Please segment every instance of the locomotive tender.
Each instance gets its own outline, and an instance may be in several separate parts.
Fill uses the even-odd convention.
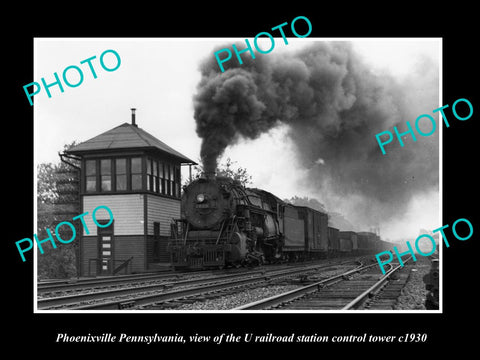
[[[259,189],[243,187],[239,182],[226,177],[218,177],[207,175],[192,182],[185,187],[181,202],[181,219],[174,219],[172,223],[171,238],[168,248],[172,266],[176,269],[194,269],[231,266],[256,265],[281,261],[289,261],[340,256],[346,254],[361,254],[374,253],[389,247],[386,243],[380,240],[377,234],[369,233],[357,233],[350,231],[342,231],[328,226],[328,214],[303,206],[296,206],[283,201],[269,192]]]

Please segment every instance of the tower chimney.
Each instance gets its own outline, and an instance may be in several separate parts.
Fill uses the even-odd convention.
[[[132,116],[131,124],[136,127],[138,127],[136,123],[135,114],[136,108],[131,108],[132,113],[131,117]]]

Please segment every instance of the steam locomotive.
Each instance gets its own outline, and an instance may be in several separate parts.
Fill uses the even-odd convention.
[[[342,231],[328,226],[328,214],[303,206],[296,206],[285,202],[265,190],[244,187],[237,181],[224,177],[211,176],[202,177],[190,183],[184,190],[181,201],[181,219],[174,219],[171,228],[171,237],[168,246],[172,266],[176,269],[222,268],[226,266],[254,266],[259,264],[341,256],[345,254],[361,254],[376,253],[390,248],[390,244],[380,240],[378,235],[368,232],[357,233],[350,231]]]

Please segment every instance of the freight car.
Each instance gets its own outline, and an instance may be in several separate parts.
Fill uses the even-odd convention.
[[[328,253],[329,257],[339,257],[340,255],[340,231],[339,229],[328,226]]]
[[[283,238],[283,245],[282,250],[283,258],[296,261],[317,258],[323,258],[327,256],[328,252],[328,218],[327,214],[321,212],[307,207],[288,204],[282,201],[279,205],[279,210],[278,217],[281,223],[279,236]]]
[[[265,190],[242,187],[240,183],[226,177],[204,176],[184,187],[181,203],[181,218],[172,220],[171,239],[168,246],[172,266],[177,269],[194,269],[231,266],[249,266],[282,261],[298,261],[359,253],[364,254],[377,252],[379,239],[377,235],[358,235],[358,245],[356,233],[328,227],[328,214],[303,206],[296,206],[285,202]]]
[[[376,245],[375,245],[379,238],[375,233],[369,232],[359,232],[357,233],[358,245],[358,253],[361,254],[368,254],[373,249],[375,249]]]
[[[358,242],[357,233],[356,233],[352,231],[340,231],[339,234],[339,249],[342,256],[345,256],[351,253],[355,253],[355,255],[358,251]]]

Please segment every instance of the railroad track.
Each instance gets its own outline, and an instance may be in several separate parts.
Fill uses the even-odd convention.
[[[79,279],[74,279],[57,281],[37,282],[37,294],[40,300],[46,297],[60,297],[63,295],[71,295],[75,293],[99,291],[111,288],[130,287],[139,287],[150,284],[161,283],[165,286],[170,286],[174,283],[182,283],[183,280],[187,279],[193,283],[195,282],[194,278],[198,278],[212,276],[219,274],[236,274],[246,271],[241,269],[231,269],[227,270],[207,270],[180,272],[166,271],[155,273],[150,273],[130,275],[110,276],[101,278]],[[260,272],[263,270],[257,270]]]
[[[74,290],[80,290],[96,288],[106,288],[111,286],[135,283],[141,283],[151,281],[155,281],[169,279],[180,278],[184,275],[180,273],[177,274],[172,272],[163,272],[161,273],[147,274],[125,275],[111,277],[87,279],[72,279],[64,281],[38,282],[37,285],[37,294],[42,295],[51,293],[66,292],[70,292]]]
[[[183,280],[177,280],[169,279],[163,282],[154,282],[146,285],[142,282],[125,287],[123,287],[127,284],[121,283],[122,286],[112,289],[104,287],[99,290],[92,288],[88,289],[88,292],[82,292],[69,295],[41,298],[37,302],[38,309],[59,308],[63,308],[67,307],[74,308],[110,309],[113,307],[105,305],[103,308],[101,304],[92,305],[84,304],[86,302],[94,302],[118,297],[122,297],[117,301],[112,301],[118,303],[116,309],[127,307],[124,303],[127,296],[129,301],[137,295],[142,293],[153,292],[157,293],[160,291],[168,293],[167,289],[175,287],[198,285],[205,283],[227,281],[240,275],[232,274],[230,275],[201,277]],[[253,274],[262,274],[264,271],[257,271]],[[106,283],[111,286],[111,283]],[[75,305],[81,305],[78,307]]]
[[[390,265],[390,269],[383,276],[379,273],[377,264],[371,264],[316,282],[274,296],[237,307],[236,310],[263,310],[268,309],[291,310],[351,310],[365,308],[372,309],[384,309],[393,305],[408,277],[397,275],[403,267]],[[403,279],[396,283],[393,290],[386,290],[389,283],[394,279]]]
[[[173,308],[185,301],[189,302],[194,301],[195,297],[202,297],[213,292],[226,291],[239,291],[242,287],[268,283],[277,279],[286,278],[304,273],[313,272],[333,265],[329,264],[303,265],[296,267],[289,266],[285,268],[270,270],[262,269],[239,273],[208,276],[191,279],[156,282],[152,284],[134,286],[81,293],[63,296],[41,298],[36,302],[39,310],[52,309],[97,310],[111,310],[152,307],[156,309]],[[347,262],[352,263],[352,259]]]
[[[46,281],[37,281],[37,295],[42,296],[49,296],[53,294],[70,293],[92,289],[106,289],[115,286],[120,286],[170,280],[181,280],[188,277],[188,278],[200,276],[222,274],[234,274],[248,271],[250,273],[261,268],[250,269],[246,270],[243,268],[238,269],[234,268],[226,270],[212,270],[184,271],[176,272],[169,270],[148,273],[125,275],[109,276],[98,278],[90,278]],[[339,259],[334,260],[327,260],[321,264],[328,265],[335,264]],[[347,258],[345,262],[353,262],[358,258]],[[293,265],[274,265],[274,266],[290,268]],[[303,263],[305,266],[309,263]]]

